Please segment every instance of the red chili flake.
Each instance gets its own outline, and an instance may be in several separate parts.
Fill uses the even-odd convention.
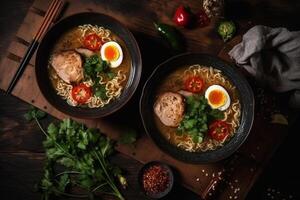
[[[159,165],[155,165],[151,166],[144,171],[143,178],[143,186],[147,194],[150,195],[157,194],[165,191],[169,186],[169,175],[167,170],[163,167]]]

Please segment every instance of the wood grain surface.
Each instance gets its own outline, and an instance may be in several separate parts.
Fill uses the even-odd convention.
[[[161,160],[170,164],[180,172],[182,181],[184,185],[200,195],[206,197],[205,191],[213,179],[213,175],[226,170],[226,182],[223,186],[222,193],[218,195],[218,199],[224,199],[234,192],[230,184],[238,182],[235,188],[239,187],[238,199],[243,199],[280,143],[286,134],[286,127],[270,124],[264,115],[256,115],[254,126],[248,139],[235,155],[224,161],[208,165],[192,165],[180,162],[162,153],[144,133],[138,114],[138,101],[143,83],[156,65],[171,56],[168,52],[166,44],[159,37],[152,23],[158,20],[171,24],[170,16],[178,5],[179,1],[126,1],[71,1],[64,15],[65,16],[80,12],[88,12],[92,11],[105,13],[118,19],[134,33],[142,52],[144,72],[140,86],[131,101],[123,108],[115,114],[104,119],[88,120],[76,119],[90,126],[99,128],[113,139],[117,139],[122,132],[123,127],[129,126],[135,126],[141,134],[135,150],[124,146],[118,146],[119,151],[143,163],[152,160]],[[17,68],[21,58],[24,54],[32,37],[40,24],[49,2],[45,0],[36,0],[31,7],[15,37],[9,46],[7,56],[1,61],[0,70],[0,86],[4,91]],[[224,45],[215,32],[215,21],[207,28],[187,30],[180,29],[187,41],[187,51],[204,52],[217,55],[229,61],[226,53],[241,37],[236,37],[230,44]],[[34,56],[12,94],[29,103],[34,105],[60,119],[68,117],[48,104],[41,94],[37,86],[34,75]],[[239,35],[253,24],[262,23],[273,25],[279,22],[262,16],[255,12],[251,19],[255,22],[249,22],[249,16],[244,16],[239,20],[240,28]],[[184,1],[195,11],[201,7],[201,1]],[[25,160],[29,158],[26,152],[35,151],[29,147],[37,147],[35,145],[28,145],[29,149],[19,155]],[[251,8],[256,7],[261,9],[257,0],[247,4]],[[268,135],[262,133],[262,127],[264,127],[263,131],[267,133],[276,133],[273,139],[269,140]],[[282,13],[290,11],[291,7],[284,7]],[[270,12],[279,5],[273,3]],[[35,138],[28,138],[28,141],[35,141]],[[128,115],[134,116],[128,121]],[[231,17],[236,17],[234,12]],[[149,155],[149,151],[154,152]]]

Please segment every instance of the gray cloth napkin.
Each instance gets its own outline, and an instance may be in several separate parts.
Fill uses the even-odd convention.
[[[229,53],[230,57],[234,59],[237,64],[245,69],[262,84],[269,87],[277,92],[281,92],[294,91],[290,99],[290,103],[292,107],[300,108],[300,31],[292,32],[284,28],[274,28],[258,25],[251,28],[245,35],[244,33],[242,42],[235,46]]]

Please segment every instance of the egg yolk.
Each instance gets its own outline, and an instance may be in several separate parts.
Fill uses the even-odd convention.
[[[108,61],[114,61],[118,59],[119,57],[119,53],[118,49],[114,46],[107,46],[105,49],[104,53],[105,57]]]
[[[209,103],[213,105],[214,106],[218,107],[223,105],[225,104],[227,99],[226,98],[225,94],[220,90],[212,90],[209,94],[208,99]]]

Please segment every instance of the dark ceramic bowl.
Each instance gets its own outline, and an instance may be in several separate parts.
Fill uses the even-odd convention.
[[[251,129],[254,117],[254,97],[250,86],[242,74],[234,68],[223,61],[216,57],[204,54],[183,54],[169,59],[158,66],[151,75],[144,86],[142,95],[140,101],[140,115],[141,115],[144,127],[147,133],[158,147],[166,153],[179,160],[191,163],[205,163],[216,162],[229,156],[237,150],[247,137]],[[155,94],[160,84],[160,80],[164,80],[164,78],[178,68],[188,65],[192,65],[194,64],[198,64],[206,66],[212,66],[217,69],[221,70],[223,74],[229,78],[236,87],[240,96],[241,108],[241,112],[240,125],[233,138],[222,147],[212,151],[202,152],[189,152],[176,147],[167,141],[162,135],[155,124],[153,107],[155,102]]]
[[[167,164],[157,161],[151,161],[153,162],[146,163],[140,170],[138,174],[138,182],[140,186],[141,189],[145,195],[153,199],[159,199],[164,197],[170,193],[173,187],[174,183],[174,174],[171,168]],[[169,178],[169,186],[162,192],[154,194],[148,194],[145,190],[143,186],[143,175],[146,169],[147,170],[149,167],[157,165],[165,169],[168,174]]]
[[[46,34],[42,40],[37,51],[35,71],[38,85],[46,100],[53,106],[62,112],[75,117],[82,118],[97,118],[106,116],[116,111],[126,104],[126,103],[133,95],[138,85],[140,79],[142,68],[142,64],[140,52],[138,45],[131,32],[115,19],[106,15],[98,13],[92,13],[82,13],[73,15],[63,19],[53,26]],[[55,90],[52,86],[48,74],[48,63],[51,51],[54,45],[63,33],[81,24],[87,24],[100,25],[109,29],[117,35],[124,41],[132,60],[131,70],[127,84],[124,89],[124,90],[119,98],[102,108],[90,108],[74,107],[67,104],[61,97],[57,95]]]

